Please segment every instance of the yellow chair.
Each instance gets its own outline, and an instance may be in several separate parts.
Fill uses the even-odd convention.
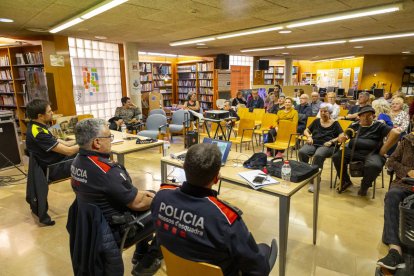
[[[240,119],[244,119],[253,120],[255,121],[255,117],[256,115],[252,112],[248,112],[248,111],[244,113],[243,112],[243,117],[240,117]],[[233,128],[233,131],[236,137],[236,133],[238,132],[239,125],[239,122],[236,122],[236,124]]]
[[[245,107],[239,107],[237,110],[237,114],[239,117],[240,118],[244,118],[244,115],[247,113],[249,113],[249,109]]]
[[[91,114],[79,114],[81,115],[77,115],[78,119],[78,123],[79,122],[86,119],[94,118],[95,117]]]
[[[317,117],[315,116],[309,116],[307,119],[306,128],[308,128]],[[303,141],[307,141],[307,137],[305,135],[301,135],[299,138],[298,136],[299,140]]]
[[[260,141],[262,136],[269,131],[270,127],[276,127],[277,125],[277,115],[275,114],[269,113],[265,113],[263,117],[261,125],[259,129],[255,129],[254,132],[255,136],[258,135],[260,136],[259,142]],[[256,141],[257,143],[257,138]]]
[[[281,120],[279,122],[277,135],[275,141],[271,143],[266,143],[262,146],[272,149],[277,150],[287,150],[291,147],[295,146],[295,143],[297,135],[298,135],[297,130],[297,124],[293,122],[286,120]],[[296,153],[296,159],[298,159],[297,156],[297,150]],[[288,157],[288,152],[286,156]]]
[[[338,116],[340,117],[344,117],[348,114],[349,110],[341,108],[340,107],[340,111]]]
[[[338,120],[338,124],[339,123],[341,127],[343,132],[354,122],[350,120]]]
[[[215,123],[211,122],[210,125],[209,129],[210,137],[213,138],[214,140],[214,135],[216,132],[217,130],[217,134],[218,136],[223,135],[219,127],[219,124],[214,122]],[[209,136],[206,129],[205,128],[204,123],[202,128],[203,132],[199,132],[199,140],[200,142],[201,138],[208,137],[209,137]],[[220,124],[221,125],[223,130],[226,132],[226,121],[221,121]],[[226,133],[223,134],[226,135]],[[216,129],[219,128],[218,130]]]
[[[262,122],[263,117],[265,113],[265,109],[261,108],[254,108],[253,111],[255,122],[255,126],[257,126],[261,124]]]
[[[223,276],[221,268],[217,266],[210,264],[202,262],[197,262],[185,259],[178,256],[168,250],[168,249],[161,245],[162,252],[166,266],[168,276],[189,276],[200,275],[219,276]]]
[[[230,138],[229,142],[230,141],[234,144],[236,144],[236,152],[237,150],[237,145],[240,144],[240,152],[242,152],[242,144],[245,143],[251,143],[252,145],[253,153],[254,151],[253,138],[254,124],[254,120],[252,119],[241,119],[239,122],[239,126],[238,128],[236,137]]]

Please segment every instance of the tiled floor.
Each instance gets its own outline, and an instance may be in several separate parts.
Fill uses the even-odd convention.
[[[354,187],[345,193],[340,195],[329,187],[330,160],[326,160],[322,178],[319,211],[319,221],[316,246],[312,245],[312,195],[304,188],[291,198],[291,206],[287,260],[287,275],[316,275],[320,276],[353,275],[361,276],[374,274],[376,260],[384,255],[388,249],[381,242],[383,219],[383,199],[388,185],[388,177],[385,176],[386,189],[377,188],[376,199],[370,199],[372,188],[369,192],[369,197],[361,198],[356,195],[358,187]],[[39,227],[30,213],[29,205],[25,201],[25,179],[14,185],[0,187],[0,276],[25,275],[72,275],[72,271],[69,253],[68,235],[65,228],[68,208],[75,198],[68,180],[50,186],[49,199],[49,214],[58,222],[52,227]],[[238,187],[224,183],[221,194],[222,198],[241,208],[244,212],[243,218],[258,242],[268,242],[274,237],[278,237],[278,199],[246,188]],[[126,156],[126,166],[138,188],[158,189],[160,182],[160,154],[158,149],[153,149]],[[130,275],[133,250],[129,249],[123,253],[126,275]],[[171,152],[183,151],[182,138],[174,136]],[[12,169],[0,171],[0,175],[17,175],[19,171]],[[278,263],[270,274],[278,276]],[[164,266],[156,275],[166,275]],[[359,184],[359,179],[354,179],[354,184]],[[251,150],[245,152],[251,154]]]

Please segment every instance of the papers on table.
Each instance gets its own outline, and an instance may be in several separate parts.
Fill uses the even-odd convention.
[[[122,139],[116,139],[112,141],[111,144],[117,144],[122,143],[125,141]]]
[[[247,171],[238,173],[240,174],[238,175],[245,179],[252,188],[256,190],[262,188],[262,187],[274,184],[278,184],[280,182],[265,174],[260,170],[249,170]],[[256,183],[252,181],[258,176],[263,176],[267,178],[261,183]]]

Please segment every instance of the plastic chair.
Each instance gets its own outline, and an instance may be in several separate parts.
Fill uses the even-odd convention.
[[[254,108],[253,111],[255,122],[255,126],[258,125],[260,125],[262,122],[263,117],[265,113],[265,109],[263,108]]]
[[[152,109],[149,113],[148,117],[149,116],[150,116],[154,114],[160,114],[166,116],[166,112],[162,109]]]
[[[79,114],[81,115],[77,115],[78,121],[79,122],[86,119],[94,118],[95,117],[91,114]]]
[[[343,132],[354,122],[350,120],[338,120],[338,124],[339,123],[341,127]]]
[[[190,115],[189,111],[180,109],[174,112],[172,116],[171,122],[169,125],[169,132],[172,134],[180,134],[184,136],[185,136],[185,131],[191,126]]]
[[[244,115],[247,113],[249,113],[249,109],[245,107],[239,107],[237,110],[237,114],[241,120],[241,118],[244,118]]]
[[[307,119],[306,127],[305,129],[309,127],[316,118],[316,116],[309,116]],[[307,137],[304,135],[300,135],[302,136],[298,136],[298,139],[302,141],[302,142],[307,141]]]
[[[220,267],[210,264],[202,262],[197,262],[185,259],[178,256],[169,251],[167,248],[161,245],[162,252],[166,266],[168,276],[187,276],[200,275],[219,276],[223,276],[223,273]]]
[[[277,135],[275,141],[271,143],[265,143],[263,146],[263,152],[265,147],[276,150],[288,150],[292,145],[292,148],[295,144],[296,138],[299,134],[297,132],[297,124],[293,122],[286,120],[280,120],[279,123]],[[296,160],[298,160],[297,151],[296,152]],[[288,158],[288,153],[287,156]]]
[[[254,127],[254,123],[255,123],[253,119],[241,119],[239,122],[239,126],[238,128],[236,137],[228,139],[233,143],[236,144],[236,152],[237,150],[237,145],[240,144],[240,152],[242,152],[242,144],[245,143],[251,143],[253,151],[254,153],[253,135]]]
[[[338,116],[341,117],[342,117],[346,116],[349,112],[349,110],[341,108],[340,107],[340,111]]]
[[[261,125],[259,129],[255,129],[254,131],[255,137],[257,136],[255,135],[259,135],[259,143],[260,141],[262,136],[269,131],[271,127],[276,127],[277,125],[277,115],[272,113],[265,113],[263,117]],[[256,139],[256,143],[257,143],[257,139]]]
[[[167,117],[163,115],[159,114],[153,114],[148,117],[146,121],[146,129],[139,132],[138,133],[137,135],[147,137],[154,139],[158,139],[159,135],[161,134],[165,134],[168,132],[168,128]]]

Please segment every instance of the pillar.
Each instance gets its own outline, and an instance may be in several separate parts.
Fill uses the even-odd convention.
[[[284,85],[292,85],[292,58],[285,58],[285,68],[284,81]]]
[[[141,96],[140,80],[139,63],[138,53],[139,49],[138,48],[138,44],[133,42],[124,42],[124,47],[126,71],[126,78],[127,86],[126,84],[128,98],[129,96],[132,102],[142,111]]]

